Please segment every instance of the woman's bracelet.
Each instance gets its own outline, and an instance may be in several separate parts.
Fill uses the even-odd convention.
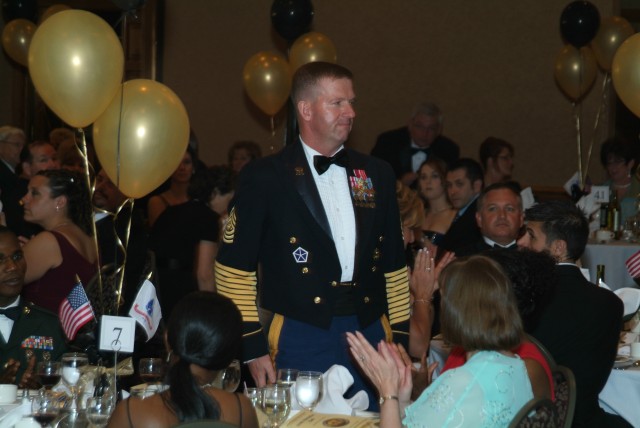
[[[428,299],[415,299],[413,300],[413,304],[418,303],[425,303],[429,304],[432,303],[433,299],[433,297],[432,297]]]

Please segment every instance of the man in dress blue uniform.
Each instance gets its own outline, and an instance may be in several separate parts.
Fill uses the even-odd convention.
[[[335,64],[316,62],[300,67],[293,78],[292,100],[296,110],[300,131],[300,140],[275,155],[254,161],[242,170],[216,263],[216,281],[218,292],[233,299],[241,311],[245,327],[243,348],[244,358],[258,387],[276,380],[274,366],[323,371],[336,363],[347,367],[355,379],[353,393],[366,387],[364,381],[352,364],[344,332],[359,330],[374,344],[382,340],[406,341],[408,337],[409,291],[393,171],[386,162],[342,147],[350,134],[355,115],[353,104],[355,98],[351,71]],[[273,314],[270,321],[260,325],[256,300],[259,294],[259,307]]]
[[[0,375],[0,383],[11,383],[18,382],[21,387],[30,388],[35,388],[39,386],[33,374],[35,363],[45,359],[58,360],[67,349],[58,317],[44,309],[24,301],[20,297],[26,271],[26,264],[21,247],[17,238],[11,230],[4,226],[0,226],[0,366],[4,369]]]

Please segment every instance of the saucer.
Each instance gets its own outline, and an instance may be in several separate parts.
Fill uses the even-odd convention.
[[[629,356],[627,355],[617,355],[614,362],[614,368],[624,368],[629,366],[633,364],[635,360]]]

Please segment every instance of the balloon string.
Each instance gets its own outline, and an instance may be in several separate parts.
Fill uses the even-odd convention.
[[[119,249],[122,251],[123,257],[121,265],[117,266],[116,274],[118,280],[117,297],[115,311],[114,313],[117,314],[122,301],[122,292],[124,281],[125,268],[127,259],[127,251],[132,221],[134,204],[134,198],[128,198],[117,209],[113,220],[114,236]],[[123,238],[119,235],[116,227],[118,219],[122,211],[125,206],[129,206],[129,216],[127,220]]]
[[[271,135],[273,137],[275,137],[275,131],[274,120],[274,116],[272,116],[270,117]]]
[[[588,175],[588,172],[592,155],[592,151],[597,134],[601,112],[607,110],[608,104],[607,93],[608,95],[608,88],[610,81],[610,72],[605,72],[602,86],[601,103],[597,111],[594,123],[593,131],[592,136],[588,150],[587,160],[583,177],[583,180],[586,184],[586,179]]]
[[[582,161],[581,138],[581,124],[579,111],[580,105],[579,103],[573,102],[573,115],[575,124],[576,134],[577,149],[578,165],[578,176],[580,188],[582,190],[583,183],[582,180]]]
[[[80,151],[84,161],[86,185],[89,190],[89,206],[93,206],[93,196],[95,187],[92,182],[90,170],[91,166],[88,160],[86,140],[84,130],[78,127],[77,131],[81,137],[80,140]],[[96,227],[94,219],[92,215],[91,227],[92,226],[94,248],[96,252],[96,264],[98,271],[97,277],[100,296],[101,301],[104,301],[102,277],[100,273],[100,262],[98,240]]]

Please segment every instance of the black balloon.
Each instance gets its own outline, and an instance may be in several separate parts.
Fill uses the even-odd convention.
[[[131,11],[137,9],[142,6],[145,2],[147,0],[112,0],[113,3],[117,6],[124,11]]]
[[[301,35],[309,31],[310,25],[312,21],[314,13],[313,6],[310,0],[274,0],[271,10],[271,18],[273,26],[278,33],[284,38],[291,42],[298,38]]]
[[[13,20],[22,18],[35,22],[37,21],[37,0],[2,0],[2,12],[5,23],[7,23]]]
[[[596,35],[600,24],[600,16],[596,7],[591,3],[587,1],[574,1],[565,7],[561,15],[560,24],[561,33],[566,42],[577,48],[580,48],[588,44]]]

